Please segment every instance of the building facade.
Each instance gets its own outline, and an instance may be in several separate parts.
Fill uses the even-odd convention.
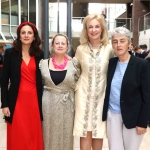
[[[24,21],[29,21],[35,24],[39,31],[40,33],[41,31],[41,22],[40,20],[41,16],[39,12],[41,12],[41,1],[39,0],[0,0],[0,8],[1,6],[0,13],[1,22],[0,25],[0,41],[3,42],[9,42],[13,41],[16,37],[16,31],[19,24]]]

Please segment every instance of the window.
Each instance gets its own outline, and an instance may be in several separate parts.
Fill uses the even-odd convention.
[[[10,15],[9,4],[9,0],[1,0],[1,18],[2,22],[1,20],[2,24],[10,24],[10,19],[9,21]]]
[[[28,0],[21,0],[21,22],[28,21]]]
[[[35,24],[36,24],[36,0],[30,0],[29,3],[29,21]]]
[[[11,23],[9,24],[14,25],[18,25],[18,19],[19,21],[18,16],[18,0],[11,0]]]
[[[10,33],[7,33],[3,32],[4,35],[7,41],[13,41],[13,38]]]

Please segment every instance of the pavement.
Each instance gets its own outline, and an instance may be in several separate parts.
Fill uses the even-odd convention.
[[[3,115],[1,109],[0,110],[0,150],[6,150],[6,123],[4,122]],[[148,126],[147,130],[147,133],[145,134],[139,150],[150,150],[150,128]],[[74,140],[74,149],[72,150],[80,150],[80,148],[79,137],[75,137]],[[108,143],[107,139],[104,139],[103,148],[102,150],[109,150],[108,147]],[[1,101],[0,104],[1,106]],[[0,94],[1,96],[1,92]]]

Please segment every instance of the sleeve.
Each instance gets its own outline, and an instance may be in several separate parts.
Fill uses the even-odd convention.
[[[142,104],[141,109],[138,120],[137,125],[137,126],[147,128],[148,121],[150,113],[150,69],[149,62],[147,61],[143,61],[145,62],[142,67],[140,81],[141,85],[142,99]]]
[[[41,59],[39,63],[39,68],[41,71],[43,59]]]
[[[76,57],[73,57],[73,61],[72,59],[73,63],[73,64],[76,70],[75,77],[75,82],[77,82],[80,76],[81,72],[81,68],[80,63]]]
[[[82,53],[80,51],[80,46],[79,46],[76,51],[75,56],[74,58],[73,56],[73,64],[75,68],[77,71],[75,77],[76,82],[79,78],[82,70],[81,69],[81,65],[80,60],[82,60]]]
[[[7,50],[5,51],[4,60],[2,73],[2,77],[1,90],[1,108],[9,107],[8,106],[8,87],[10,75],[10,66],[11,58],[11,54],[10,50]]]
[[[39,63],[39,68],[41,72],[42,79],[42,83],[44,86],[44,80],[42,74],[42,69],[43,65],[42,67],[43,61],[43,59],[41,59]]]

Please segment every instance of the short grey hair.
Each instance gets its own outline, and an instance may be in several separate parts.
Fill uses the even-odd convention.
[[[125,36],[128,40],[130,44],[131,41],[131,32],[127,29],[124,27],[118,27],[116,28],[115,28],[113,32],[111,34],[111,40],[115,34],[116,35]]]

